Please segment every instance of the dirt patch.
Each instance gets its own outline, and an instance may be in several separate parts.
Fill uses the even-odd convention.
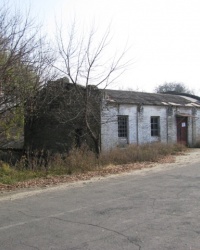
[[[96,170],[97,171],[91,171],[86,173],[82,173],[70,175],[54,176],[48,176],[45,178],[40,178],[22,182],[17,183],[13,185],[8,185],[0,184],[0,190],[1,194],[7,193],[7,192],[38,188],[44,188],[51,187],[66,183],[74,183],[80,181],[87,181],[95,178],[99,179],[108,176],[120,174],[130,173],[136,170],[146,170],[155,167],[160,168],[164,168],[171,165],[172,163],[176,163],[179,165],[185,165],[185,164],[199,161],[200,157],[200,149],[188,149],[187,151],[176,156],[168,156],[161,159],[157,163],[149,162],[138,163],[122,165],[114,166],[110,166]]]

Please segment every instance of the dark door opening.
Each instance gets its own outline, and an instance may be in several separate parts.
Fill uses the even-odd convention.
[[[187,145],[187,138],[188,124],[187,117],[177,117],[177,143],[181,143],[182,144]]]
[[[78,148],[80,148],[82,143],[83,129],[81,128],[79,128],[75,130],[75,146]]]

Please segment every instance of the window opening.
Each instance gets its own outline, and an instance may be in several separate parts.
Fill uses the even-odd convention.
[[[128,128],[127,130],[128,121],[128,117],[126,116],[118,116],[118,137],[127,137],[127,132]]]
[[[160,132],[160,121],[159,117],[151,117],[151,136],[159,136]]]

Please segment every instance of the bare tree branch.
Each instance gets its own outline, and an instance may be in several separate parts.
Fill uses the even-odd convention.
[[[41,36],[41,25],[36,24],[35,20],[30,17],[30,11],[23,15],[17,10],[13,13],[9,7],[9,1],[8,4],[0,4],[0,134],[5,136],[10,135],[16,136],[17,132],[17,126],[23,132],[24,115],[26,111],[25,104],[29,99],[36,95],[44,83],[54,75],[54,70],[52,70],[52,64],[55,59],[44,36]],[[0,136],[0,147],[1,145],[1,139],[4,140],[3,136]]]
[[[100,38],[93,25],[89,32],[81,33],[77,28],[75,20],[70,27],[68,33],[62,26],[57,28],[57,33],[56,40],[59,57],[59,62],[54,66],[59,72],[68,77],[71,83],[75,88],[76,91],[72,95],[68,93],[66,99],[63,94],[62,103],[62,108],[58,109],[54,113],[58,120],[63,123],[73,123],[75,128],[77,125],[77,120],[81,118],[82,124],[84,124],[86,131],[92,138],[96,146],[96,151],[99,152],[98,145],[99,147],[100,109],[100,104],[101,94],[97,89],[98,87],[105,88],[115,81],[130,65],[131,61],[123,61],[128,50],[126,47],[121,53],[110,53],[112,39],[110,30],[110,26]],[[77,110],[72,109],[70,112],[70,103],[66,100],[73,97],[74,104],[76,101]],[[65,112],[63,112],[63,106],[65,106]]]

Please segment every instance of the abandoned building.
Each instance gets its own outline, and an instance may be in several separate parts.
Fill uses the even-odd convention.
[[[139,144],[156,142],[169,143],[181,143],[193,147],[200,138],[200,98],[186,95],[148,93],[128,91],[108,90],[104,90],[103,103],[101,118],[102,123],[101,128],[101,150],[107,150],[117,146],[124,146],[128,144]]]
[[[74,85],[70,83],[64,78],[56,81],[49,82],[32,101],[31,99],[27,107],[27,114],[25,118],[24,141],[24,146],[26,150],[47,150],[55,152],[64,152],[69,150],[74,147],[79,147],[83,144],[87,144],[92,149],[98,152],[99,150],[100,121],[99,90],[89,85],[87,89],[80,85]]]
[[[84,143],[97,152],[101,150],[105,151],[115,147],[124,147],[129,144],[139,144],[156,142],[169,143],[182,143],[189,146],[195,146],[196,142],[200,141],[200,98],[195,96],[180,94],[162,94],[115,90],[101,90],[91,86],[85,88],[79,85],[75,86],[68,82],[64,82],[59,80],[48,84],[41,92],[39,96],[29,106],[29,110],[25,125],[25,148],[38,149],[45,149],[62,152],[66,151],[75,146],[79,147]]]

